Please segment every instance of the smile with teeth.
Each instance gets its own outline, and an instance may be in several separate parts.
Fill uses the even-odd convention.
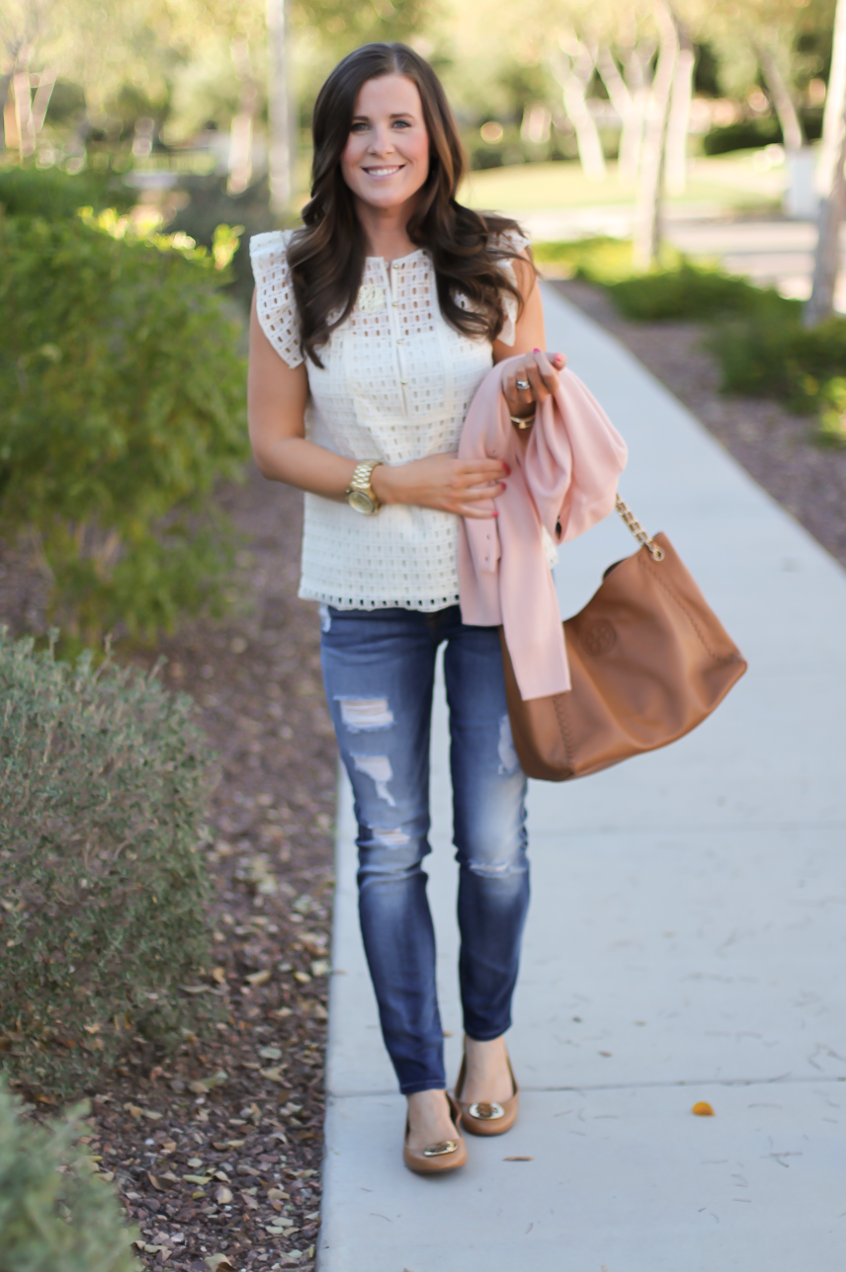
[[[392,175],[401,170],[404,165],[391,165],[393,166],[373,167],[365,168],[364,171],[372,177],[383,177]]]

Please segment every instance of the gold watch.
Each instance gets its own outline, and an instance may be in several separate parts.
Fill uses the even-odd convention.
[[[378,460],[368,460],[360,463],[356,466],[349,486],[346,491],[347,501],[354,510],[364,515],[371,515],[379,511],[381,505],[371,487],[371,478],[373,470],[382,462]]]

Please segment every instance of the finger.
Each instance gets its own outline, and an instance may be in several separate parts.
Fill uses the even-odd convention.
[[[485,460],[463,461],[459,471],[462,480],[471,485],[475,485],[485,481],[494,481],[510,474],[511,469],[507,462],[495,459]]]
[[[506,483],[502,482],[473,486],[462,492],[461,497],[462,501],[476,501],[495,498],[502,494],[506,489]]]
[[[535,361],[543,384],[548,393],[554,393],[558,388],[560,383],[557,368],[552,365],[549,360],[547,354],[537,348],[534,352]]]
[[[459,510],[459,514],[470,519],[494,519],[500,514],[495,510],[488,510],[480,509],[471,505],[467,505]]]

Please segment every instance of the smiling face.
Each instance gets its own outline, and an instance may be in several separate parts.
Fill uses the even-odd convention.
[[[374,208],[385,211],[399,207],[412,201],[424,184],[428,176],[430,147],[419,92],[413,81],[399,74],[389,74],[364,82],[357,96],[348,140],[341,157],[342,176],[357,199]]]

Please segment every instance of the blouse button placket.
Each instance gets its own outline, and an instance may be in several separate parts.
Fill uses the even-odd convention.
[[[402,335],[398,314],[394,313],[400,307],[400,300],[394,297],[394,284],[392,264],[384,266],[387,282],[387,290],[392,299],[387,311],[390,325],[398,378],[401,389],[404,413],[407,418],[409,413],[406,391],[407,383],[407,375],[404,363],[404,339]],[[399,274],[398,281],[401,285],[403,267],[402,263],[398,263],[396,267]]]

